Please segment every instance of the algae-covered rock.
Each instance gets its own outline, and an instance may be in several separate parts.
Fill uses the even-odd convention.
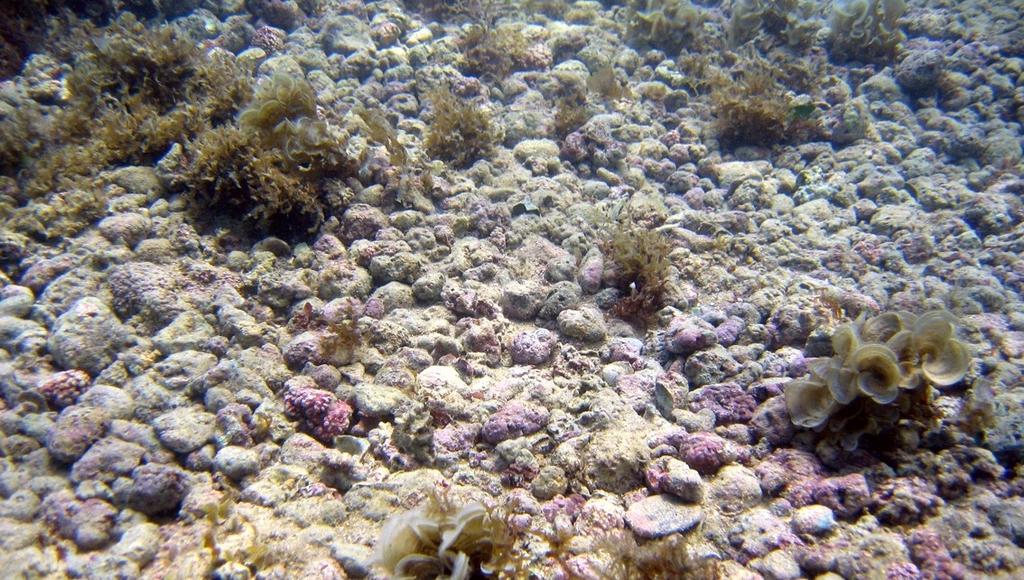
[[[113,305],[119,315],[127,317],[139,314],[156,322],[169,322],[184,309],[184,301],[180,291],[179,281],[171,267],[150,262],[133,262],[113,267],[108,276],[108,281],[113,297]]]
[[[67,369],[83,369],[93,375],[98,374],[113,361],[116,354],[127,341],[129,335],[117,317],[106,304],[94,297],[85,297],[76,302],[70,309],[58,318],[48,341],[50,351],[57,363]]]
[[[103,409],[78,406],[72,406],[63,410],[47,433],[46,446],[52,456],[59,461],[67,463],[72,463],[79,459],[90,447],[93,443],[101,438],[108,428],[109,418]]]
[[[197,449],[206,443],[214,435],[215,421],[214,416],[203,411],[189,408],[183,408],[170,411],[155,418],[153,422],[157,436],[162,444],[176,453],[188,453]]]
[[[640,537],[649,539],[662,537],[675,533],[687,532],[703,520],[703,512],[700,507],[684,503],[668,495],[655,495],[636,502],[627,509],[625,519],[632,530]]]
[[[236,481],[240,481],[250,475],[258,473],[259,469],[259,460],[256,451],[236,446],[226,446],[218,451],[213,461],[214,469]]]
[[[643,485],[643,467],[650,455],[650,450],[642,438],[633,433],[616,430],[607,430],[595,434],[583,452],[584,476],[588,484],[594,488],[615,493],[625,493]]]
[[[203,349],[206,344],[215,334],[213,327],[209,324],[201,314],[193,310],[187,310],[178,315],[170,324],[153,337],[154,344],[163,354],[170,354],[185,351]]]

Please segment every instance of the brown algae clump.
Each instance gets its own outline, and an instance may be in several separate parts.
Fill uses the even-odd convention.
[[[905,0],[837,0],[832,6],[830,47],[833,57],[840,61],[855,60],[866,62],[884,62],[891,59],[897,52],[905,36],[899,28],[898,20],[906,13],[907,7]]]
[[[44,195],[60,184],[80,182],[101,170],[118,163],[150,164],[166,152],[171,145],[191,138],[231,118],[250,93],[249,73],[241,68],[230,55],[222,51],[206,55],[171,26],[150,30],[128,13],[107,27],[96,32],[75,58],[74,65],[66,80],[69,97],[68,105],[56,113],[45,134],[24,144],[26,154],[45,145],[46,151],[26,168],[26,191],[33,197]]]
[[[499,139],[497,132],[488,114],[481,108],[454,95],[450,88],[441,88],[431,92],[428,97],[433,106],[433,119],[425,140],[425,148],[430,156],[449,162],[454,167],[467,167],[477,160],[488,156]]]
[[[193,158],[186,177],[198,202],[207,205],[244,209],[246,218],[261,224],[288,223],[293,231],[316,226],[322,218],[322,205],[316,189],[317,179],[354,174],[355,166],[343,151],[348,135],[318,117],[313,87],[304,79],[278,74],[262,82],[249,106],[239,115],[238,126],[226,125],[203,133],[189,145]]]
[[[837,434],[846,449],[856,449],[861,434],[877,434],[903,417],[924,411],[930,400],[930,388],[951,386],[963,379],[970,367],[971,357],[968,347],[954,337],[957,321],[953,315],[945,311],[932,311],[920,316],[904,312],[885,313],[838,327],[832,337],[833,357],[810,360],[810,376],[789,383],[785,390],[785,399],[792,422],[798,426]]]
[[[603,236],[599,243],[599,247],[608,259],[615,276],[615,285],[621,296],[612,306],[611,313],[618,318],[640,324],[646,324],[653,314],[665,306],[670,297],[673,268],[669,257],[674,247],[671,239],[659,229],[667,217],[667,209],[661,199],[648,193],[642,193],[631,198],[627,205],[611,215],[602,215],[596,218]]]
[[[718,73],[713,79],[712,104],[716,119],[715,126],[720,141],[727,146],[755,145],[769,146],[786,140],[789,135],[788,128],[792,101],[767,60],[758,58],[743,61],[734,71]]]
[[[406,579],[433,578],[463,578],[476,577],[480,574],[491,575],[503,571],[514,563],[509,561],[515,538],[504,517],[476,502],[469,502],[459,507],[444,495],[435,495],[419,507],[391,517],[383,526],[374,556],[375,564],[386,571],[390,578]]]
[[[702,7],[697,6],[688,0],[635,0],[628,3],[627,15],[629,20],[626,38],[636,46],[658,48],[670,53],[677,53],[685,47],[694,45],[701,35],[704,23],[709,19],[709,11]]]
[[[327,122],[318,118],[313,88],[305,79],[276,73],[259,86],[251,105],[239,115],[239,126],[242,131],[256,136],[265,148],[276,150],[287,168],[320,174],[329,173],[343,166],[345,161],[342,153],[343,140],[333,134]]]

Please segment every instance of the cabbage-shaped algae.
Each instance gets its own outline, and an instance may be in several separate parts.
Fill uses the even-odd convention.
[[[809,376],[789,383],[785,390],[785,398],[792,422],[798,426],[819,430],[825,429],[837,436],[843,446],[849,449],[856,448],[861,435],[878,433],[892,426],[905,415],[919,414],[921,406],[929,404],[932,387],[948,387],[961,381],[969,370],[972,358],[968,346],[955,338],[957,319],[942,309],[918,316],[905,312],[888,312],[839,326],[832,336],[833,357],[809,360]]]

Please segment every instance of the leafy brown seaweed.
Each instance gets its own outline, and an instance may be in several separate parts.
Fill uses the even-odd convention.
[[[638,195],[620,212],[616,219],[605,227],[606,236],[600,243],[601,250],[610,261],[615,274],[616,285],[622,295],[612,307],[612,314],[627,321],[643,324],[658,310],[664,306],[670,285],[671,263],[669,256],[673,248],[671,240],[656,228],[664,221],[666,211],[663,203],[652,195]]]
[[[307,80],[278,74],[261,83],[250,104],[239,116],[238,126],[227,125],[206,131],[190,143],[191,159],[186,178],[191,185],[191,194],[200,204],[232,208],[250,222],[297,231],[315,227],[323,219],[323,205],[317,190],[318,179],[353,174],[356,170],[355,163],[346,156],[344,148],[347,135],[318,117],[313,89]]]
[[[789,99],[783,87],[776,79],[767,62],[757,58],[735,72],[735,78],[721,72],[715,81],[712,96],[713,109],[716,117],[715,127],[719,138],[725,146],[748,145],[769,145],[777,143],[785,139],[790,106]]]
[[[426,151],[433,157],[447,161],[456,167],[465,167],[477,160],[489,155],[498,138],[489,115],[478,106],[457,97],[448,86],[432,91],[428,97],[433,106],[433,118],[425,142]]]
[[[117,163],[150,163],[165,153],[171,145],[194,137],[209,128],[227,121],[249,97],[251,91],[249,73],[241,69],[229,54],[217,51],[208,57],[169,25],[150,31],[130,14],[125,14],[85,42],[66,81],[69,97],[67,106],[57,111],[49,125],[50,131],[25,144],[25,150],[45,148],[45,152],[29,165],[25,190],[33,197],[49,193],[56,187],[78,183]]]

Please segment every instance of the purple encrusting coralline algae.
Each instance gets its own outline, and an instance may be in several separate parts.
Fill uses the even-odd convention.
[[[283,399],[286,411],[289,416],[297,418],[318,440],[329,443],[334,437],[345,433],[350,425],[352,414],[351,406],[331,393],[317,388],[312,380],[304,377],[296,377],[285,383]]]
[[[73,369],[56,373],[46,378],[38,385],[37,390],[47,401],[57,409],[61,409],[75,403],[80,395],[90,386],[91,380],[87,372],[77,369]]]

